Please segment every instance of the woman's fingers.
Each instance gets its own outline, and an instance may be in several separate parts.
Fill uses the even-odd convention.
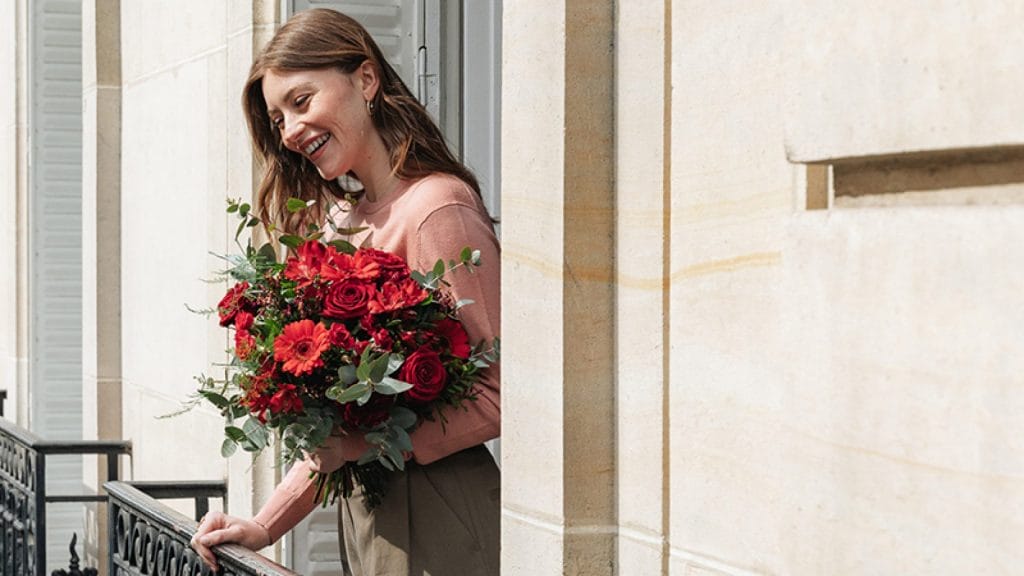
[[[210,534],[222,529],[227,523],[227,517],[223,514],[219,512],[210,512],[202,518],[196,532],[193,536],[190,542],[193,548],[205,564],[206,564],[214,571],[218,571],[218,564],[209,544],[206,543]]]
[[[345,462],[344,455],[342,447],[343,437],[336,435],[330,435],[322,446],[309,455],[312,471],[323,473],[329,473],[341,467]]]

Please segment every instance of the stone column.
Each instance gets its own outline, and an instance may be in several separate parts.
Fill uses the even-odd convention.
[[[121,100],[120,17],[120,0],[87,0],[83,5],[82,23],[83,103],[82,267],[83,373],[83,439],[117,440],[122,438],[121,342]],[[86,524],[99,530],[86,538],[86,565],[98,566],[105,572],[107,552],[105,506],[89,506],[89,514],[97,519]],[[87,486],[98,487],[107,479],[105,458],[87,457],[84,480]]]
[[[615,574],[615,414],[614,391],[615,320],[614,259],[615,250],[613,1],[563,0],[556,2],[506,2],[503,17],[505,44],[503,71],[502,167],[503,181],[503,498],[502,551],[503,574]]]

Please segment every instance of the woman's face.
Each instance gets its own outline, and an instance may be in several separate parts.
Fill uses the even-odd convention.
[[[365,64],[350,75],[334,69],[320,69],[293,71],[268,70],[262,81],[262,89],[271,123],[278,131],[286,148],[302,155],[314,164],[324,179],[332,180],[354,170],[358,176],[360,164],[368,155],[369,136],[375,129],[367,112],[366,101],[373,96],[375,86],[371,65]]]

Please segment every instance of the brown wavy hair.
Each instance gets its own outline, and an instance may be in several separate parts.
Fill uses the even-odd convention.
[[[261,82],[268,70],[287,71],[334,68],[349,75],[367,60],[376,68],[381,83],[373,100],[372,120],[389,154],[393,174],[402,179],[417,179],[433,173],[446,173],[460,178],[480,194],[479,185],[474,175],[450,151],[440,131],[427,112],[394,70],[364,27],[350,17],[332,9],[313,9],[298,13],[282,26],[253,62],[243,93],[243,107],[256,154],[263,167],[263,177],[255,198],[257,213],[265,225],[272,224],[285,233],[301,233],[310,224],[322,225],[327,216],[326,211],[337,199],[348,197],[358,199],[364,190],[347,190],[337,181],[324,181],[313,165],[301,155],[285,148],[280,135],[269,119]],[[289,197],[318,201],[310,209],[294,214],[287,212],[286,204]]]

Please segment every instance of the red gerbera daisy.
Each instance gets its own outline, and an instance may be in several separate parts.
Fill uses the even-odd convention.
[[[274,340],[274,359],[283,363],[280,369],[298,376],[310,373],[315,369],[324,365],[321,355],[330,345],[329,330],[321,323],[314,324],[311,319],[304,319],[285,326],[280,335]]]
[[[298,287],[303,287],[312,283],[316,278],[326,257],[326,247],[318,241],[307,241],[299,247],[295,256],[288,258],[284,272],[286,278],[296,281]]]

